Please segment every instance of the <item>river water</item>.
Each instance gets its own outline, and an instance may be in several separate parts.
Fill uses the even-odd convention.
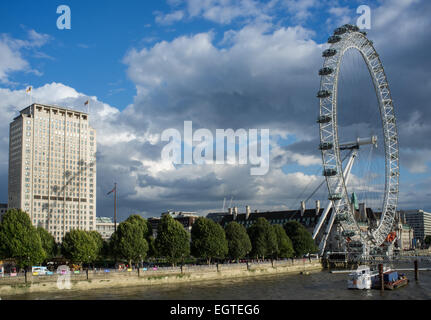
[[[386,291],[382,293],[378,290],[347,290],[347,274],[333,274],[326,270],[321,272],[314,272],[308,275],[275,275],[242,279],[192,283],[121,288],[109,288],[89,290],[80,292],[63,290],[47,293],[33,293],[1,298],[5,300],[109,300],[113,299],[118,300],[245,300],[303,300],[307,299],[316,300],[376,300],[380,299],[389,300],[408,299],[418,300],[431,299],[431,271],[420,272],[418,282],[414,281],[414,271],[403,271],[410,281],[407,286],[393,291]]]

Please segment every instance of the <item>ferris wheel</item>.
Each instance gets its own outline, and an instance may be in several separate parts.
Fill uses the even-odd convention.
[[[319,245],[320,253],[324,252],[329,234],[335,224],[340,231],[341,237],[347,245],[349,250],[354,256],[361,257],[366,256],[376,251],[383,243],[392,230],[396,213],[399,189],[399,159],[398,136],[393,104],[387,78],[379,56],[375,49],[372,41],[367,39],[365,32],[359,30],[357,26],[345,25],[336,29],[333,34],[328,40],[330,47],[323,52],[324,62],[323,67],[318,71],[321,78],[320,89],[317,94],[320,102],[320,114],[317,121],[320,128],[320,144],[323,166],[323,175],[326,181],[329,203],[319,220],[313,234],[314,239],[324,225],[324,232]],[[381,141],[374,135],[363,138],[357,137],[351,141],[343,141],[339,134],[338,115],[339,106],[337,102],[340,77],[340,69],[344,55],[351,50],[355,50],[359,53],[366,65],[373,83],[373,89],[377,96],[378,106],[372,105],[378,110]],[[382,175],[384,179],[382,191],[381,216],[378,224],[373,227],[361,228],[355,218],[355,209],[350,196],[349,180],[351,180],[351,173],[360,150],[365,146],[377,147],[378,142],[382,147],[382,156],[384,163]],[[342,158],[342,153],[349,152],[346,156]],[[349,112],[360,112],[360,110],[349,110]],[[332,207],[332,215],[327,215]]]

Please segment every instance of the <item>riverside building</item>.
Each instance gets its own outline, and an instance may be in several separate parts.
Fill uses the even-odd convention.
[[[16,208],[27,212],[31,219],[32,223],[35,227],[41,226],[51,233],[57,242],[61,242],[65,234],[72,229],[91,230],[96,230],[96,132],[89,124],[88,114],[56,106],[39,104],[35,103],[20,111],[20,115],[16,117],[10,125],[8,193],[8,208]]]
[[[431,213],[426,212],[423,210],[407,210],[405,211],[401,211],[405,216],[406,222],[413,228],[415,241],[417,241],[421,244],[426,236],[431,234]]]
[[[112,235],[115,231],[115,225],[111,218],[109,217],[96,217],[96,231],[101,235],[103,240],[109,240]]]
[[[167,211],[169,212],[162,213],[161,216],[162,217],[165,215],[169,215],[182,224],[185,230],[190,233],[193,225],[194,223],[199,217],[195,212],[183,212]],[[155,239],[157,236],[157,231],[161,218],[157,217],[152,217],[148,219],[148,221],[151,225],[153,231],[153,235]]]
[[[246,228],[248,228],[254,224],[259,217],[265,218],[269,223],[273,225],[277,224],[283,226],[290,221],[296,221],[301,224],[312,234],[324,210],[323,208],[320,208],[320,202],[316,202],[315,208],[307,209],[303,206],[297,210],[271,211],[260,212],[256,210],[252,212],[250,206],[246,206],[245,213],[238,213],[238,207],[228,208],[228,212],[221,212],[209,213],[206,217],[222,225],[222,227],[226,227],[230,222],[234,221]],[[355,211],[355,219],[363,232],[368,232],[369,227],[375,228],[380,223],[381,213],[375,212],[370,208],[366,207],[365,204],[360,203]],[[396,229],[398,238],[397,246],[403,250],[408,250],[411,246],[413,231],[408,225],[400,221],[396,220],[398,224]],[[341,249],[339,233],[342,232],[340,228],[333,227],[328,238],[326,247],[328,251],[340,251]],[[316,244],[320,243],[321,239],[321,233],[316,238]],[[322,227],[325,230],[327,221]],[[332,208],[328,214],[332,215]]]

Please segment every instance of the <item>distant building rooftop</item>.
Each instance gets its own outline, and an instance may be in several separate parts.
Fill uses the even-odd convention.
[[[96,217],[96,223],[113,223],[113,222],[112,218],[108,217]]]
[[[169,211],[161,214],[161,216],[167,215],[171,215],[173,218],[182,217],[193,217],[198,216],[196,212],[192,212],[174,211]]]
[[[323,214],[324,208],[319,208],[319,210],[314,209],[306,209],[303,213],[299,210],[270,211],[260,212],[241,213],[235,214],[226,213],[223,215],[220,213],[211,213],[206,216],[210,218],[224,226],[230,222],[235,221],[247,227],[252,225],[254,221],[260,217],[267,219],[272,224],[285,224],[287,221],[294,220],[299,222],[308,228],[314,228],[322,214]],[[371,208],[366,208],[366,213],[368,221],[373,221],[376,217]],[[356,215],[359,219],[359,210],[356,210]],[[331,208],[328,214],[331,215],[332,211]],[[363,221],[365,226],[367,221]]]
[[[115,230],[115,226],[113,221],[112,218],[108,217],[96,217],[96,229],[101,235],[103,240],[108,240],[114,232]]]
[[[247,221],[252,221],[257,219],[261,217],[265,218],[269,221],[272,221],[276,223],[286,222],[288,221],[284,219],[292,220],[293,219],[303,219],[319,217],[323,212],[323,207],[316,213],[316,209],[306,209],[303,215],[301,217],[301,210],[274,211],[262,212],[251,212],[248,218],[246,213],[240,213],[235,216],[235,214],[230,214],[226,213],[221,222],[222,226],[232,221],[238,221],[236,222]]]
[[[191,232],[191,228],[194,223],[199,217],[196,212],[183,212],[181,211],[177,212],[173,211],[169,211],[161,214],[162,217],[168,215],[169,215],[176,220],[182,224],[186,231]],[[150,217],[152,218],[148,218],[148,222],[151,224],[153,231],[153,236],[157,238],[157,232],[158,226],[162,218],[158,217]]]

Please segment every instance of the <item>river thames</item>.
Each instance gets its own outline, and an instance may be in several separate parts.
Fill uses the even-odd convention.
[[[414,273],[410,271],[404,272],[410,281],[407,286],[393,291],[386,291],[382,293],[378,290],[347,290],[347,274],[333,274],[325,270],[305,275],[279,275],[230,280],[201,282],[172,285],[164,285],[120,288],[98,289],[83,291],[72,291],[62,290],[46,293],[31,293],[1,298],[5,300],[381,300],[431,300],[431,271],[419,272],[419,281],[414,281]]]

